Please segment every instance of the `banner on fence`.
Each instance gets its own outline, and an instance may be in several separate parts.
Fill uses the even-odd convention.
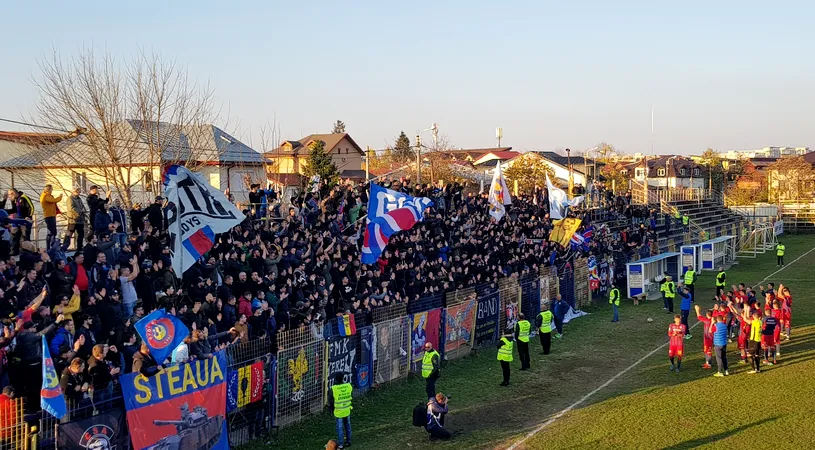
[[[227,398],[227,413],[244,406],[262,400],[263,385],[264,379],[264,364],[261,360],[249,365],[229,370],[228,375]]]
[[[227,426],[225,416],[226,400],[226,372],[227,368],[225,355],[222,351],[214,354],[212,359],[203,359],[166,368],[153,377],[146,377],[140,374],[129,374],[122,377],[122,386],[131,438],[135,449],[144,449],[150,447],[228,449]]]
[[[412,361],[415,362],[421,361],[424,353],[424,346],[426,342],[433,344],[434,349],[439,349],[439,345],[440,309],[435,309],[413,315],[411,339],[412,341]]]
[[[304,415],[322,410],[323,405],[324,382],[323,371],[323,366],[325,355],[325,345],[323,340],[316,340],[300,346],[287,349],[279,352],[277,362],[278,366],[276,416],[278,420],[277,425],[283,426],[298,420]]]
[[[377,384],[385,383],[399,378],[401,374],[401,367],[405,364],[405,360],[408,353],[406,346],[403,346],[403,336],[405,336],[405,320],[403,318],[379,323],[374,326],[375,341],[375,351],[374,355],[376,371],[375,372],[375,380]]]
[[[478,301],[475,330],[475,345],[478,346],[497,341],[499,334],[500,302],[497,290],[491,294],[483,297]]]
[[[472,333],[475,314],[476,302],[474,299],[469,301],[455,306],[447,307],[445,321],[445,352],[456,350],[463,345],[472,345]]]
[[[599,265],[600,292],[601,294],[605,294],[610,290],[609,285],[609,265],[607,261],[602,261]]]
[[[119,407],[91,417],[58,425],[57,434],[57,447],[61,450],[120,450],[126,448],[128,435],[125,420],[125,411]]]
[[[370,387],[372,383],[373,371],[374,331],[372,327],[365,327],[360,330],[359,337],[360,335],[361,351],[359,357],[359,362],[356,368],[356,387],[362,391],[367,391]]]
[[[518,316],[519,308],[517,303],[506,303],[506,329],[514,329],[518,321]]]
[[[334,377],[338,374],[344,375],[344,382],[354,384],[353,375],[354,366],[356,362],[357,351],[354,336],[335,336],[327,340],[328,344],[327,376],[328,374],[327,385],[329,389],[334,383]]]
[[[549,296],[549,286],[550,284],[548,276],[541,276],[539,285],[540,293],[540,306],[539,310],[543,310],[544,305],[551,303]]]

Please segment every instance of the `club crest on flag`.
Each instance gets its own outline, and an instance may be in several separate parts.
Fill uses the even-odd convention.
[[[160,363],[170,356],[173,350],[178,347],[189,334],[189,330],[180,319],[174,316],[167,314],[164,309],[159,309],[146,316],[137,322],[134,327],[157,361]]]
[[[60,420],[66,414],[67,410],[65,399],[61,390],[59,376],[56,371],[45,336],[42,336],[42,381],[40,394],[41,394],[40,404],[42,409]]]
[[[145,325],[148,344],[152,347],[160,349],[166,348],[171,342],[173,337],[173,333],[170,330],[173,326],[169,319],[165,318],[160,318],[151,321]]]

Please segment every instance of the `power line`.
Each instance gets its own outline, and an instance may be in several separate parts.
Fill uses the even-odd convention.
[[[0,118],[0,121],[5,122],[11,123],[38,128],[47,129],[55,131],[59,131],[65,133],[70,133],[70,131],[65,130],[52,127],[45,126],[28,123],[20,121],[12,120],[10,119]]]

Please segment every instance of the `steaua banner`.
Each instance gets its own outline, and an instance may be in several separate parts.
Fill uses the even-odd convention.
[[[229,449],[225,416],[226,400],[226,380],[227,368],[225,355],[222,350],[209,359],[204,359],[165,368],[156,375],[149,377],[134,373],[121,378],[130,434],[134,449]]]

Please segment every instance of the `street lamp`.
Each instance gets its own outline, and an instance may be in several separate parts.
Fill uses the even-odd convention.
[[[417,132],[416,138],[416,153],[417,175],[416,184],[417,186],[421,184],[421,151],[422,147],[421,140],[421,134],[428,131],[432,131],[432,137],[434,141],[434,147],[438,147],[438,127],[435,122],[428,128]]]
[[[567,154],[568,181],[568,190],[569,198],[571,198],[573,194],[573,184],[574,184],[572,171],[572,167],[570,157],[570,149],[566,147],[565,151]]]

